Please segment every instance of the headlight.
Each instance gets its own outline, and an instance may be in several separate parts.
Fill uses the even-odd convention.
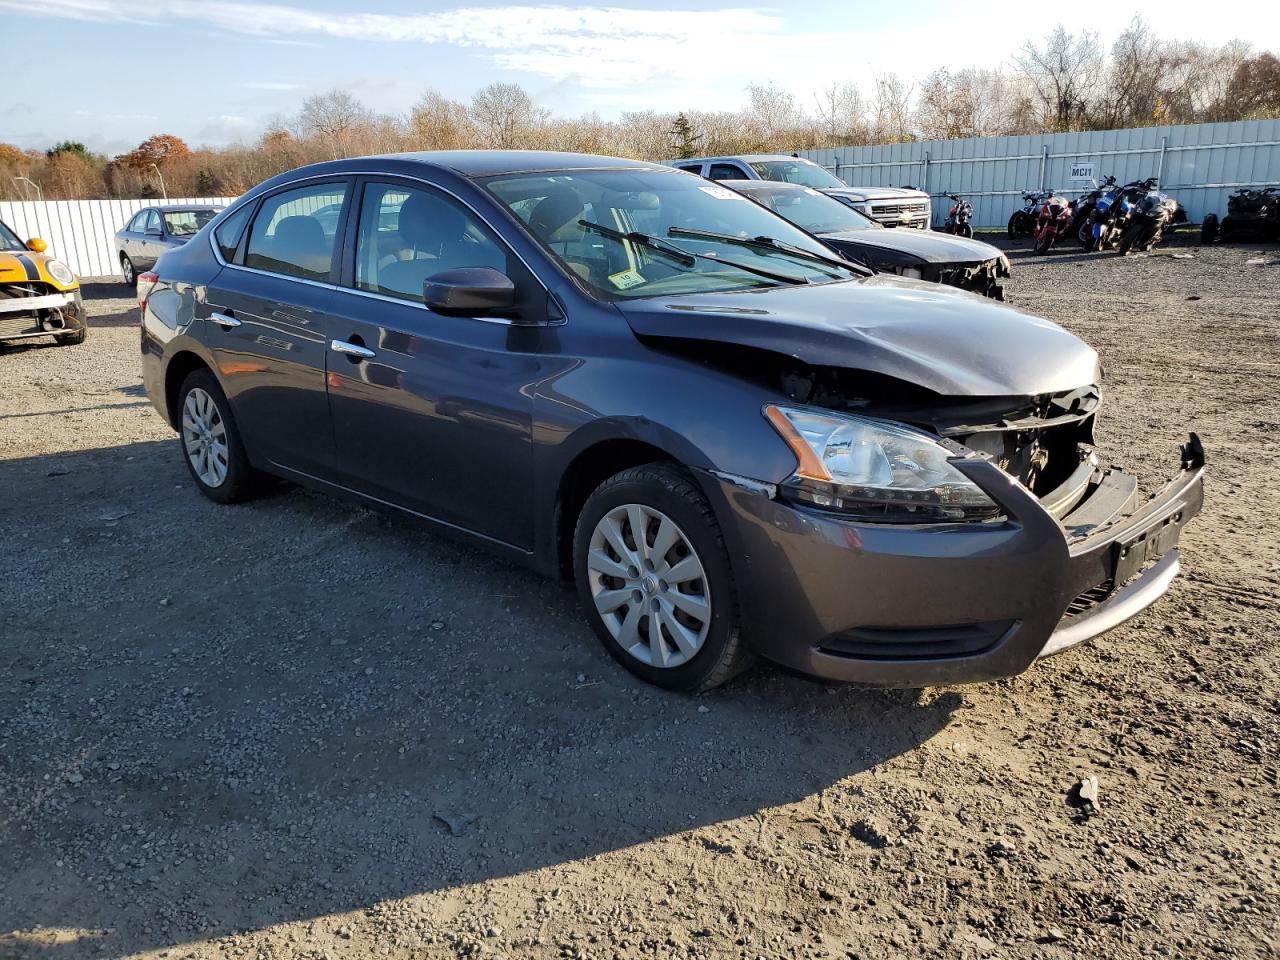
[[[922,279],[923,275],[922,271],[920,269],[912,267],[902,268],[901,276],[914,279]]]
[[[46,260],[45,267],[48,274],[56,281],[64,286],[68,286],[75,283],[75,276],[69,267],[60,261],[55,259]]]
[[[930,435],[897,423],[791,406],[767,405],[765,415],[800,460],[798,470],[779,487],[781,495],[797,502],[873,522],[935,522],[985,520],[1000,516],[1000,507],[947,460],[955,455]]]

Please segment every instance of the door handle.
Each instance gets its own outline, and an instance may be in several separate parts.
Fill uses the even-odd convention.
[[[338,353],[357,359],[371,359],[376,357],[376,352],[364,346],[355,344],[340,340],[331,340],[331,351]]]
[[[232,316],[218,312],[212,312],[209,317],[209,320],[223,328],[229,330],[242,325],[242,321]]]

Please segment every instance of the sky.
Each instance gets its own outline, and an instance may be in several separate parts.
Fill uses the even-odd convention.
[[[734,109],[745,104],[747,83],[774,83],[812,107],[814,92],[835,82],[853,82],[868,92],[876,75],[890,71],[916,82],[936,68],[998,67],[1028,38],[1041,38],[1060,22],[1070,30],[1095,30],[1108,45],[1135,13],[1141,13],[1162,37],[1214,42],[1280,36],[1280,4],[1243,0],[1167,0],[1161,3],[1084,4],[1031,4],[1006,0],[915,0],[908,4],[846,0],[797,0],[765,6],[709,0],[628,0],[606,7],[559,4],[472,3],[461,6],[435,0],[270,0],[0,0],[0,57],[10,92],[0,99],[0,141],[40,150],[67,138],[109,155],[124,152],[154,133],[173,133],[194,146],[253,141],[274,119],[295,114],[304,97],[339,86],[380,112],[404,115],[427,87],[464,102],[477,89],[493,81],[518,82],[542,105],[559,114],[597,113],[608,120],[627,110]]]

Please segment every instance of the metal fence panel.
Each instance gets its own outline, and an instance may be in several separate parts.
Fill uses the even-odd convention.
[[[1239,187],[1280,184],[1280,119],[1068,133],[933,141],[802,151],[801,155],[823,165],[854,186],[916,186],[934,196],[934,226],[940,226],[947,213],[946,193],[957,193],[973,202],[975,226],[1000,228],[1020,205],[1023,190],[1052,188],[1074,199],[1092,188],[1091,182],[1070,180],[1071,167],[1078,162],[1092,162],[1097,180],[1112,173],[1121,183],[1158,175],[1163,190],[1181,201],[1193,223],[1201,221],[1206,213],[1225,214],[1227,197]]]
[[[38,236],[46,241],[52,254],[67,263],[78,276],[87,277],[120,275],[120,266],[116,254],[114,234],[129,221],[134,214],[145,207],[158,205],[155,199],[107,200],[23,201],[0,201],[0,218],[24,240]],[[163,204],[199,204],[228,206],[235,198],[210,198],[168,199]]]

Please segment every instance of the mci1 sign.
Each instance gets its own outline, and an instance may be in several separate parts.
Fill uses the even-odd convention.
[[[1091,160],[1089,161],[1075,161],[1070,164],[1069,171],[1069,179],[1073,181],[1092,181],[1095,179],[1094,164]]]

